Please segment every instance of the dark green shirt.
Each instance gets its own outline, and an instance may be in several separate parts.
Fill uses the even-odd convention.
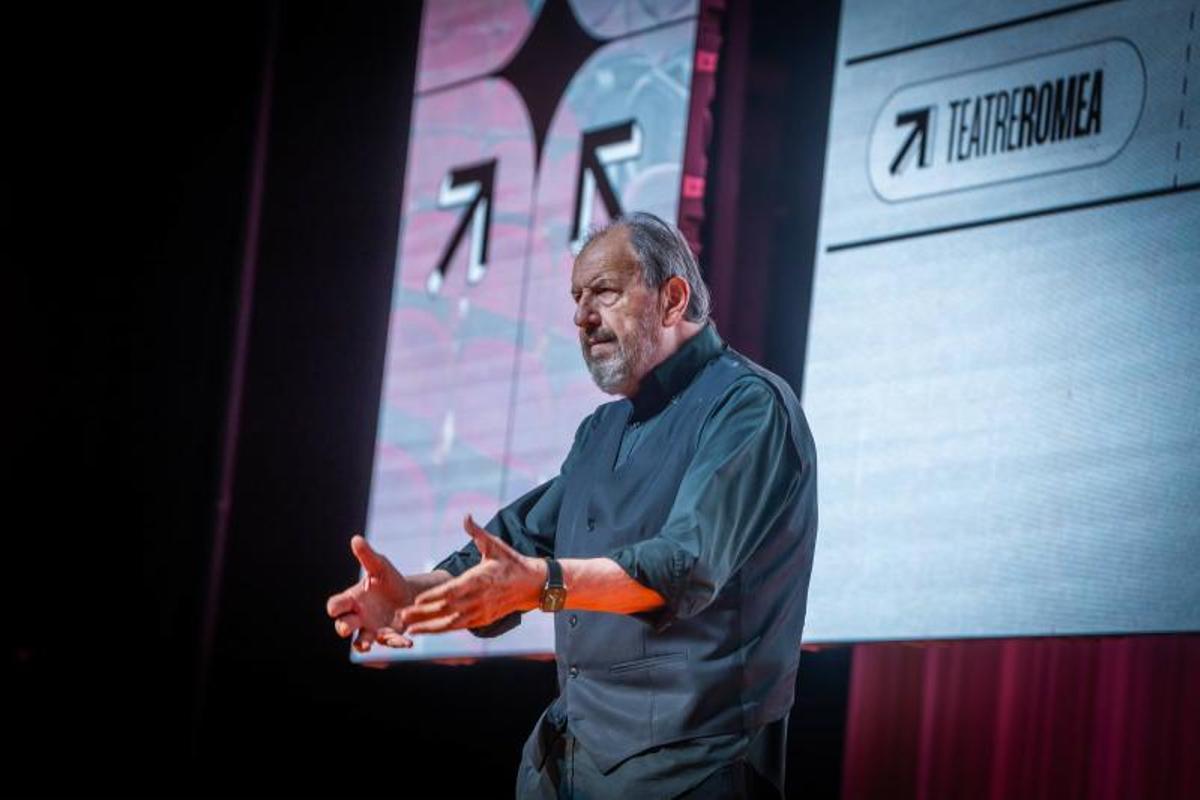
[[[610,555],[630,576],[662,595],[667,603],[661,608],[635,615],[662,630],[678,615],[710,597],[745,563],[800,483],[801,465],[789,434],[787,413],[770,386],[760,379],[737,381],[700,431],[696,453],[680,484],[665,525],[656,536],[615,550]],[[782,791],[786,723],[784,719],[747,733],[703,737],[663,747],[632,757],[613,770],[607,790],[614,791],[628,778],[631,787],[646,775],[669,776],[682,792],[725,762],[743,757]],[[726,345],[711,322],[642,379],[619,449],[617,465],[630,458],[654,458],[656,454],[642,451],[638,445],[659,422],[661,412]],[[577,461],[587,458],[591,415],[580,426],[559,475],[527,493],[499,511],[487,528],[526,555],[551,556],[554,552],[554,535],[565,482],[563,478]],[[471,543],[436,566],[456,576],[479,561],[478,549]],[[697,585],[679,565],[696,561],[706,564],[704,585]],[[515,620],[501,620],[488,628],[509,629]]]

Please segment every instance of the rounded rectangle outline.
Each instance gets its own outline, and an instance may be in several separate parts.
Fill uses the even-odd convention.
[[[867,182],[876,198],[889,205],[893,205],[1041,177],[1087,168],[1100,166],[1111,161],[1121,154],[1138,128],[1145,109],[1148,78],[1144,59],[1139,49],[1133,41],[1125,37],[1109,37],[1079,45],[1048,51],[1033,55],[949,74],[930,79],[902,85],[890,92],[876,113],[866,140],[866,151],[864,160]],[[1109,156],[1103,160],[1039,172],[1032,174],[996,180],[893,200],[885,197],[878,190],[871,174],[870,151],[873,133],[877,128],[883,113],[896,95],[905,90],[980,72],[988,71],[1046,57],[1097,46],[1111,42],[1120,42],[1128,45],[1136,55],[1141,69],[1142,84],[1141,99],[1136,117],[1124,142]]]

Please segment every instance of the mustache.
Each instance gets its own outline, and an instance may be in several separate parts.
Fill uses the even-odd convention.
[[[597,330],[593,335],[580,335],[581,343],[588,348],[592,345],[616,340],[616,336],[611,331]]]

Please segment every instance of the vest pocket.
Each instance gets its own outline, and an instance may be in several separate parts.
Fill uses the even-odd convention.
[[[687,652],[676,652],[656,655],[612,664],[609,669],[610,673],[617,674],[641,669],[645,669],[685,661],[687,657]]]

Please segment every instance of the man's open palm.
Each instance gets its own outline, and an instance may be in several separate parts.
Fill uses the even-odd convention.
[[[365,572],[364,578],[342,592],[330,597],[327,602],[327,614],[335,620],[335,631],[343,638],[350,636],[357,630],[354,646],[365,653],[375,641],[394,647],[412,647],[412,641],[399,632],[398,611],[412,602],[411,590],[403,576],[386,557],[374,550],[361,535],[355,535],[351,541],[351,550]]]
[[[523,555],[498,537],[476,524],[468,514],[464,520],[464,529],[475,543],[481,557],[480,562],[457,577],[420,593],[397,618],[406,633],[441,633],[453,630],[485,626],[514,611],[528,611],[537,607],[541,589],[546,580],[546,565],[543,559]]]

